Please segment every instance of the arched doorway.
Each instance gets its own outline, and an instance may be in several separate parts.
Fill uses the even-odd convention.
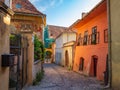
[[[50,62],[50,61],[52,57],[50,56],[52,56],[52,52],[50,51],[46,51],[45,54],[45,58],[46,62]]]
[[[84,67],[84,59],[85,58],[81,57],[79,63],[79,70],[82,71],[83,71]]]
[[[93,54],[91,61],[91,76],[96,77],[97,75],[97,66],[98,60],[98,56],[94,55]]]
[[[67,66],[68,68],[69,62],[69,55],[67,49],[65,52],[65,66]]]

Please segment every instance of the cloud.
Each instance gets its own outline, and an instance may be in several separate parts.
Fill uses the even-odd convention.
[[[63,3],[63,0],[50,0],[50,6],[54,7],[57,6],[58,6]]]
[[[59,3],[62,4],[63,2],[63,0],[59,0]]]
[[[30,0],[31,3],[35,3],[39,1],[41,2],[43,0]]]
[[[87,5],[83,7],[83,10],[87,12],[88,12],[96,6],[101,0],[91,0],[91,2],[86,4]]]
[[[43,12],[44,11],[45,11],[49,8],[54,8],[58,6],[63,3],[63,0],[30,0],[30,2],[34,4],[36,7],[38,9]]]
[[[56,4],[56,0],[50,0],[50,6],[54,6]]]
[[[49,6],[39,6],[38,9],[39,10],[42,12],[46,11],[48,7]]]

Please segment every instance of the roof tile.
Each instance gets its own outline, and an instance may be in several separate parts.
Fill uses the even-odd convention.
[[[52,34],[54,39],[57,37],[68,28],[64,27],[51,25],[48,25],[48,29],[50,33],[51,34]]]
[[[32,3],[28,0],[12,0],[12,8],[14,12],[19,13],[31,14],[40,15],[44,15],[44,14],[37,10]],[[22,5],[17,8],[16,6],[17,4]]]

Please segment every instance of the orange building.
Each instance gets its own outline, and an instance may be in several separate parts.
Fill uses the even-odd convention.
[[[104,75],[103,73],[107,70],[106,66],[108,51],[108,29],[107,31],[108,27],[107,12],[107,4],[106,0],[102,0],[98,5],[93,8],[90,12],[85,15],[84,16],[81,20],[77,20],[70,28],[77,30],[77,43],[76,48],[74,61],[74,65],[73,70],[85,75],[90,76],[97,77],[98,80],[102,80],[104,79]]]

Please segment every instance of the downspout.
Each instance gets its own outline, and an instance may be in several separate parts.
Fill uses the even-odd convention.
[[[108,23],[108,62],[109,68],[108,66],[109,70],[109,74],[108,87],[110,87],[111,89],[112,83],[112,61],[111,50],[112,52],[111,47],[111,19],[110,6],[110,0],[107,0],[107,9]]]

